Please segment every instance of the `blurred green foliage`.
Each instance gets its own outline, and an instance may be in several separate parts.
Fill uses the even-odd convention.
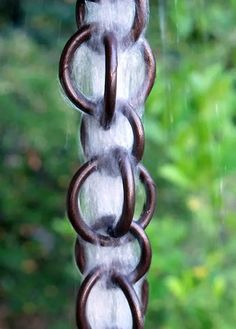
[[[236,172],[235,134],[236,111],[236,0],[221,1],[152,0],[151,7],[149,38],[157,55],[157,81],[148,101],[145,117],[146,147],[144,163],[153,175],[158,187],[158,210],[148,231],[153,247],[153,261],[149,276],[150,288],[150,302],[145,328],[155,329],[234,329],[236,324],[236,220],[235,212]],[[19,8],[12,8],[17,1],[1,1],[0,6],[0,57],[1,69],[0,92],[1,177],[0,202],[0,269],[1,273],[0,294],[0,329],[35,329],[39,328],[64,329],[74,327],[73,308],[79,277],[73,262],[73,248],[74,234],[65,217],[65,197],[70,178],[79,165],[77,140],[79,119],[77,114],[70,110],[60,95],[57,77],[57,67],[62,47],[75,29],[73,6],[75,1],[36,1],[24,0]]]

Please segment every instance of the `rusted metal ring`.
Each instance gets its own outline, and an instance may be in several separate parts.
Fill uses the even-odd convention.
[[[133,329],[143,329],[144,327],[144,320],[143,313],[142,311],[140,302],[138,297],[134,289],[126,277],[114,271],[114,272],[111,277],[113,283],[117,285],[123,292],[126,297],[127,300],[131,310],[133,322]]]
[[[124,197],[123,204],[122,213],[115,227],[109,228],[111,234],[116,238],[120,237],[126,234],[129,230],[133,219],[135,208],[135,185],[133,169],[132,164],[128,155],[124,156],[122,149],[117,149],[116,156],[120,170],[121,174],[124,191]]]
[[[142,159],[144,151],[144,130],[142,122],[140,118],[137,114],[133,109],[133,108],[123,103],[123,104],[117,106],[117,111],[119,111],[126,117],[130,124],[132,129],[134,138],[133,139],[133,145],[131,153],[132,155],[136,160],[138,163]],[[88,150],[86,146],[90,137],[87,131],[86,126],[86,118],[87,117],[83,116],[81,122],[80,137],[81,143],[83,150],[84,153],[87,158],[91,155]],[[93,154],[93,156],[97,156],[97,154]],[[115,121],[115,116],[114,119]]]
[[[105,49],[105,62],[106,60],[105,67],[106,67],[105,74],[105,80],[104,103],[104,109],[102,119],[102,124],[105,129],[109,128],[114,115],[116,103],[117,85],[117,68],[118,66],[117,41],[113,33],[106,33],[103,41]]]
[[[148,172],[144,166],[140,164],[139,167],[139,175],[141,183],[143,184],[145,189],[146,199],[142,212],[142,213],[137,222],[144,230],[147,227],[150,222],[155,211],[156,205],[156,187],[154,182]]]
[[[135,0],[135,14],[133,24],[131,28],[129,33],[122,38],[121,44],[125,47],[129,46],[130,43],[135,43],[139,38],[144,29],[147,22],[147,14],[146,16],[147,8],[147,1],[145,0]],[[76,19],[78,28],[79,28],[84,25],[85,15],[85,5],[86,1],[84,0],[77,0],[76,9]],[[99,3],[101,1],[99,0],[89,0],[87,1]]]
[[[144,130],[142,122],[140,118],[132,108],[127,106],[128,105],[123,104],[123,106],[121,106],[120,110],[122,113],[128,120],[132,128],[133,132],[134,139],[132,153],[133,157],[138,161],[136,162],[140,162],[143,156],[145,143],[144,140]]]
[[[77,49],[85,42],[91,38],[92,34],[96,28],[96,24],[90,24],[83,27],[72,36],[66,44],[64,48],[60,59],[59,72],[59,78],[62,86],[66,94],[71,102],[77,107],[87,114],[92,115],[95,113],[97,106],[96,102],[91,101],[81,92],[75,88],[72,82],[71,77],[71,62],[73,61],[73,57]]]
[[[76,318],[77,328],[86,329],[91,329],[91,327],[87,318],[86,309],[88,298],[90,293],[92,289],[102,276],[104,274],[102,268],[98,267],[92,270],[87,276],[84,280],[81,285],[77,296],[76,309]]]
[[[130,102],[131,106],[135,109],[139,107],[144,103],[151,91],[154,83],[155,82],[156,72],[156,62],[152,50],[149,45],[145,40],[142,40],[141,45],[141,50],[143,53],[144,58],[145,62],[145,77],[142,84],[138,90],[135,94],[135,95],[131,96]]]
[[[78,328],[91,329],[91,327],[87,318],[86,312],[86,308],[89,295],[91,291],[96,284],[102,277],[105,274],[103,269],[101,267],[97,267],[90,272],[84,280],[80,288],[77,296],[76,317],[77,324]],[[139,299],[134,289],[129,282],[126,277],[115,272],[115,269],[111,275],[111,279],[113,283],[121,289],[125,296],[129,305],[132,314],[133,324],[133,329],[143,329],[143,315]]]
[[[147,236],[141,227],[137,223],[132,222],[130,229],[130,233],[138,240],[140,247],[141,252],[140,259],[137,265],[134,270],[130,273],[126,275],[130,282],[134,284],[142,278],[148,270],[150,266],[151,260],[151,249],[149,240]],[[75,246],[75,257],[76,263],[82,274],[84,274],[87,268],[87,262],[85,252],[85,247],[82,241],[78,237]],[[124,243],[132,241],[131,239],[126,239],[119,242],[114,247],[119,246],[124,244]]]
[[[134,210],[132,196],[134,192],[133,189],[133,173],[130,181],[126,170],[120,167],[121,173],[127,173],[122,179],[124,186],[124,193],[127,187],[129,191],[131,185],[131,195],[128,194],[124,200],[122,214],[116,227],[112,231],[112,236],[106,236],[97,233],[86,224],[83,218],[80,210],[77,205],[77,201],[79,196],[79,192],[85,180],[94,172],[99,169],[99,162],[95,157],[95,159],[83,165],[77,172],[73,178],[69,188],[67,206],[68,212],[68,216],[77,233],[86,241],[94,244],[98,243],[103,246],[117,245],[117,237],[123,235],[128,232],[131,225]],[[156,191],[155,184],[144,166],[139,165],[140,175],[139,173],[140,179],[145,188],[146,194],[146,199],[142,213],[137,222],[144,230],[149,223],[155,210],[156,204]],[[125,169],[129,162],[126,162],[124,167]],[[119,231],[121,226],[122,231]]]
[[[135,283],[142,278],[149,269],[151,262],[152,255],[150,243],[148,238],[143,229],[137,224],[133,222],[131,226],[130,231],[134,236],[135,234],[140,245],[141,251],[140,261],[139,262],[136,268],[127,276],[128,280],[134,284]]]
[[[72,225],[78,234],[86,241],[95,244],[99,244],[103,246],[108,246],[114,244],[114,238],[120,237],[128,232],[133,218],[135,203],[135,186],[132,165],[127,155],[123,156],[121,152],[116,150],[116,156],[121,175],[124,191],[124,197],[122,213],[115,227],[112,231],[114,237],[102,235],[97,233],[88,226],[84,220],[79,205],[78,206],[79,193],[85,180],[94,172],[98,170],[101,163],[101,159],[96,158],[88,162],[78,169],[72,180],[68,191],[67,208],[68,216]]]
[[[70,100],[74,105],[87,114],[91,115],[95,115],[98,108],[99,102],[92,101],[74,86],[71,77],[71,67],[70,63],[73,61],[73,57],[75,53],[84,42],[88,41],[91,37],[93,32],[95,32],[97,28],[97,24],[91,24],[84,26],[72,36],[64,48],[61,56],[59,68],[59,76],[63,89]],[[117,47],[117,42],[113,33],[107,33],[104,37],[105,59],[106,63],[105,78],[104,105],[103,120],[104,118],[104,126],[108,127],[113,117],[115,109],[117,86],[117,68],[118,64]]]

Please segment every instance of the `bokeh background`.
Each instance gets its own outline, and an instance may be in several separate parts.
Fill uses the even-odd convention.
[[[144,163],[152,174],[158,187],[158,209],[148,231],[153,247],[153,261],[149,276],[150,286],[150,301],[146,324],[146,329],[236,329],[236,159],[236,0],[151,0],[150,23],[147,34],[156,55],[158,67],[156,84],[147,103],[145,116],[146,144]],[[79,276],[73,261],[74,234],[65,216],[65,196],[70,179],[80,163],[77,144],[79,115],[70,109],[60,95],[57,77],[58,63],[61,51],[68,38],[75,30],[74,10],[75,0],[0,0],[0,157],[1,165],[0,188],[0,329],[74,329],[74,301],[79,283]]]

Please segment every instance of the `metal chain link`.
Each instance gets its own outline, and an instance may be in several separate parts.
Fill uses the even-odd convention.
[[[149,268],[151,260],[151,250],[149,241],[144,231],[151,219],[155,209],[156,197],[156,190],[153,181],[145,168],[139,163],[142,158],[144,150],[144,132],[141,120],[135,110],[144,103],[153,85],[155,77],[155,61],[151,50],[147,42],[140,38],[146,25],[147,0],[135,0],[135,12],[133,25],[129,33],[118,40],[115,32],[103,31],[101,39],[98,35],[99,23],[85,23],[86,0],[78,0],[76,7],[76,18],[78,30],[67,43],[62,53],[59,68],[59,75],[62,87],[70,101],[79,109],[86,114],[94,117],[105,130],[111,129],[116,113],[121,113],[128,121],[132,129],[134,142],[131,152],[119,147],[109,150],[109,156],[103,155],[98,155],[92,158],[77,170],[70,184],[67,201],[67,210],[70,221],[78,236],[75,247],[75,256],[77,265],[83,275],[87,274],[80,288],[77,299],[76,312],[77,327],[83,329],[92,329],[86,314],[86,306],[91,291],[97,282],[105,277],[107,281],[107,288],[111,285],[122,291],[127,300],[131,311],[134,329],[144,329],[144,316],[146,311],[148,298],[148,285],[146,280],[143,281],[140,301],[133,285],[144,277]],[[89,226],[82,213],[79,198],[82,187],[88,178],[95,172],[103,170],[105,166],[112,167],[115,162],[122,181],[124,195],[122,212],[117,222],[111,215],[96,219],[95,225]],[[71,75],[71,65],[76,51],[86,42],[93,52],[99,52],[99,48],[88,41],[93,37],[103,44],[105,56],[105,79],[104,98],[96,102],[90,99],[74,86]],[[85,251],[86,245],[83,241],[96,246],[106,247],[123,245],[137,239],[141,250],[139,262],[134,270],[124,276],[115,261],[108,270],[102,266],[96,266],[86,273],[86,255]],[[117,70],[119,66],[118,49],[125,49],[132,46],[139,41],[145,64],[145,78],[137,92],[128,102],[117,100]],[[136,198],[135,193],[135,172],[139,173],[139,179],[144,187],[146,198],[141,215],[137,221],[133,221],[134,215]],[[85,156],[89,156],[86,150],[86,143],[88,139],[88,133],[83,117],[81,125],[81,143]],[[98,102],[102,104],[102,113],[98,113],[99,106]],[[99,0],[89,0],[100,4]]]

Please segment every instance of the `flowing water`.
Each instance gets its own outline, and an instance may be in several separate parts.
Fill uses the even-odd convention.
[[[93,173],[87,180],[84,185],[80,201],[82,205],[84,216],[91,226],[97,218],[108,215],[116,217],[116,222],[121,214],[124,196],[121,178],[118,174],[116,166],[108,171],[106,169]],[[114,328],[131,329],[132,325],[131,313],[125,297],[119,289],[107,289],[105,278],[96,284],[89,297],[87,308],[87,312],[91,327],[95,329],[103,329],[110,328],[111,322]],[[84,115],[85,125],[88,135],[85,150],[85,158],[89,159],[95,155],[103,155],[109,159],[109,152],[113,147],[121,146],[130,152],[133,144],[133,135],[131,127],[127,120],[121,113],[117,113],[115,121],[109,130],[104,130],[99,124],[97,119]],[[91,47],[85,44],[76,52],[73,63],[73,70],[74,84],[92,99],[97,100],[103,98],[105,79],[105,61],[104,48],[99,52],[94,51]],[[86,22],[98,22],[102,33],[104,30],[113,31],[118,41],[130,30],[134,18],[135,6],[134,0],[126,0],[112,1],[104,0],[99,4],[87,2]],[[141,84],[144,78],[144,61],[139,41],[133,46],[126,49],[118,49],[118,66],[117,99],[127,102]],[[96,246],[86,243],[87,273],[97,265],[102,265],[106,270],[111,267],[112,261],[119,265],[119,271],[125,274],[135,269],[140,253],[138,242],[130,242],[124,246],[116,247],[104,247]],[[140,287],[143,279],[135,285],[135,289],[140,298]],[[100,45],[101,41],[93,37],[92,42],[95,46]],[[143,112],[143,108],[135,109],[140,116]]]

